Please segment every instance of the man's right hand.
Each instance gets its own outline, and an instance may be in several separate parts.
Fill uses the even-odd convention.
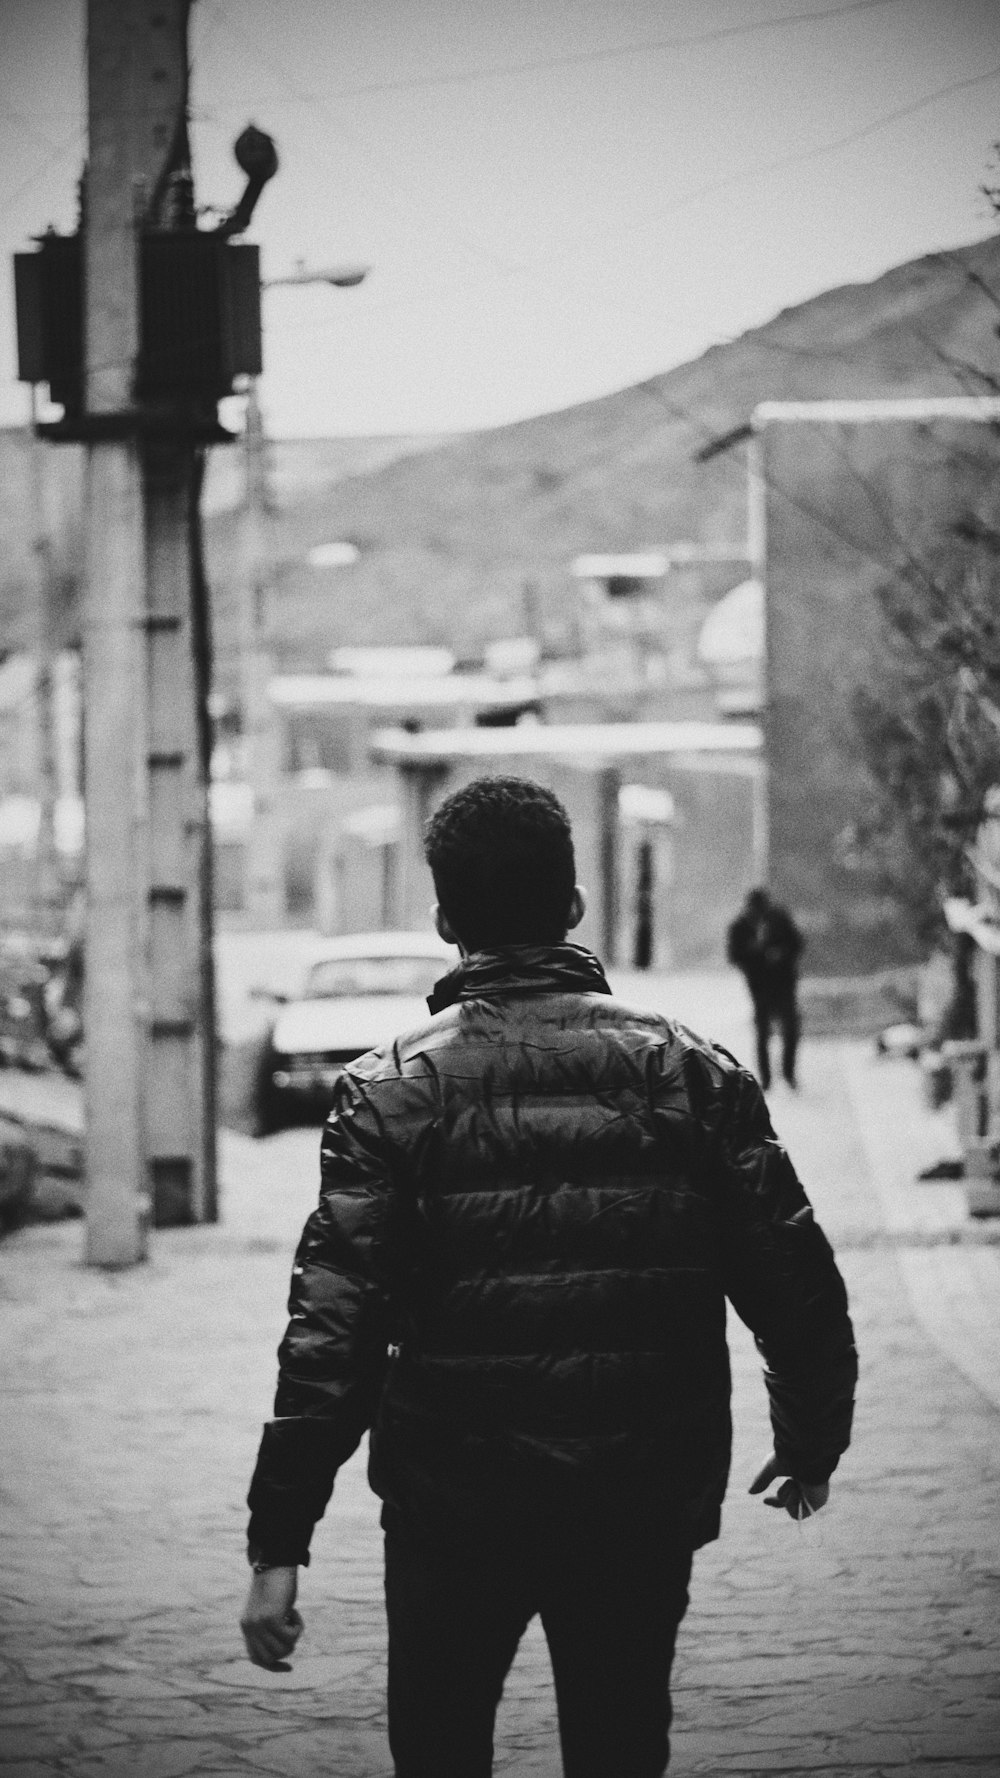
[[[289,1671],[289,1659],[304,1628],[302,1618],[294,1608],[297,1591],[297,1567],[272,1567],[253,1576],[240,1624],[250,1659],[254,1664],[272,1671]]]

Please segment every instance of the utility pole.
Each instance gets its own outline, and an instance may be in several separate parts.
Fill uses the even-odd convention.
[[[759,587],[764,610],[764,656],[760,665],[760,681],[765,710],[769,675],[767,659],[768,636],[767,621],[767,488],[763,451],[763,439],[759,431],[751,429],[747,443],[747,550],[751,576]],[[752,785],[752,875],[754,883],[765,886],[769,880],[770,852],[769,809],[770,805],[769,762],[766,747],[761,753]]]
[[[87,446],[84,650],[86,861],[86,1089],[87,1261],[105,1267],[127,1266],[145,1257],[149,1222],[214,1220],[216,1213],[214,1133],[206,1056],[215,1044],[201,930],[208,835],[205,786],[198,742],[189,532],[197,491],[195,446],[182,432],[143,430],[135,385],[140,343],[140,230],[174,169],[186,122],[188,0],[89,0],[87,53],[89,148],[84,224],[85,410],[90,431]]]
[[[31,391],[31,421],[29,449],[35,569],[35,626],[31,643],[34,662],[34,697],[36,748],[35,790],[40,814],[35,849],[34,903],[41,934],[50,940],[57,932],[62,911],[62,894],[55,835],[55,809],[57,793],[54,723],[54,576],[50,519],[47,500],[46,447],[36,434],[37,402],[34,386]]]
[[[244,773],[251,788],[253,803],[245,867],[245,906],[256,926],[266,930],[280,928],[285,918],[284,849],[279,823],[282,769],[280,728],[267,693],[273,668],[272,552],[271,543],[272,501],[266,437],[256,377],[248,378],[243,440],[244,455],[243,566],[239,613],[240,689]],[[261,287],[322,285],[349,290],[363,283],[369,267],[350,263],[310,269],[301,258],[290,275],[267,280]]]
[[[210,232],[197,228],[188,139],[187,0],[87,0],[88,151],[78,232],[36,235],[37,251],[14,255],[19,378],[47,384],[64,417],[33,426],[37,437],[86,444],[83,655],[86,932],[84,1005],[88,1262],[107,1267],[127,1266],[145,1257],[149,1226],[214,1220],[217,1214],[214,1101],[215,1044],[210,835],[208,806],[210,633],[200,540],[199,502],[205,445],[233,440],[219,425],[215,408],[239,377],[260,375],[260,259],[254,246],[231,244],[248,227],[257,198],[279,164],[272,138],[250,124],[233,145],[247,185],[236,207]]]
[[[240,697],[244,771],[254,797],[245,866],[245,906],[255,925],[265,930],[281,928],[287,911],[283,875],[283,848],[278,828],[281,774],[280,731],[267,693],[272,670],[271,625],[271,494],[268,476],[267,449],[256,379],[249,380],[244,428],[245,502],[243,516],[245,558],[240,603]]]

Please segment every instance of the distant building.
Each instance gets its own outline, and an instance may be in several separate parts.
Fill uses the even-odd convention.
[[[604,866],[593,925],[613,917],[601,938],[612,956],[642,966],[715,957],[728,908],[753,878],[759,856],[759,773],[748,731],[705,739],[725,719],[759,708],[759,649],[747,628],[744,595],[721,592],[745,559],[731,550],[678,545],[657,554],[579,557],[572,568],[581,590],[579,653],[546,660],[533,636],[514,637],[486,645],[482,668],[461,671],[450,651],[441,647],[336,648],[328,672],[277,675],[269,688],[283,787],[269,815],[283,859],[286,913],[332,932],[424,919],[426,884],[413,901],[412,791],[457,777],[457,761],[525,761],[513,770],[554,770],[575,805],[583,851],[608,847],[616,862],[613,885]],[[243,834],[217,832],[217,882],[222,906],[240,908],[253,798],[246,805]],[[385,752],[384,732],[407,736],[413,755]],[[231,747],[219,754],[218,765],[239,774],[239,753]]]
[[[717,676],[700,651],[701,632],[738,574],[747,566],[746,545],[706,546],[682,541],[655,551],[581,555],[573,561],[571,571],[578,588],[579,659],[575,665],[576,690],[581,702],[571,714],[565,695],[560,712],[567,719],[712,720],[727,711],[719,705]]]
[[[384,926],[395,895],[392,884],[398,838],[399,808],[395,773],[372,757],[372,735],[389,724],[408,732],[506,726],[540,716],[539,682],[533,650],[513,642],[497,646],[490,671],[458,672],[451,652],[441,648],[347,648],[333,651],[330,672],[274,676],[269,685],[269,698],[282,777],[282,793],[266,816],[255,812],[251,786],[242,801],[231,797],[225,837],[216,826],[217,892],[220,907],[235,914],[244,906],[247,845],[251,820],[272,820],[284,866],[285,909],[289,917],[311,920],[330,933]],[[216,751],[217,793],[225,781],[243,782],[238,742],[228,741]]]
[[[696,658],[710,680],[716,707],[720,716],[744,718],[758,716],[763,702],[765,641],[765,602],[764,587],[758,578],[748,578],[730,590],[712,609],[701,627],[696,647]]]
[[[41,756],[36,661],[29,653],[11,654],[0,666],[0,924],[32,924],[37,883],[36,860],[41,821],[40,784]],[[83,810],[80,779],[80,661],[76,651],[62,650],[52,660],[51,707],[54,777],[52,819],[60,882],[68,902],[79,879],[82,862]]]
[[[668,723],[537,724],[494,730],[480,728],[417,733],[391,729],[373,738],[374,757],[396,769],[402,812],[399,858],[392,901],[392,925],[423,924],[434,889],[422,854],[422,829],[429,814],[447,793],[481,773],[526,775],[548,784],[566,803],[573,821],[579,878],[588,889],[588,910],[579,935],[610,963],[630,967],[693,967],[721,963],[724,931],[735,905],[761,872],[762,740],[756,724],[688,722]]]

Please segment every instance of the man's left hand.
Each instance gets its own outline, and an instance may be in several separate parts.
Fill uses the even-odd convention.
[[[765,1495],[765,1505],[784,1509],[793,1519],[802,1520],[818,1512],[828,1502],[830,1490],[828,1482],[808,1483],[789,1475],[788,1471],[773,1451],[749,1487],[750,1494],[760,1494],[772,1481],[781,1476],[786,1477],[774,1495]]]
[[[297,1569],[293,1567],[275,1567],[254,1574],[240,1623],[249,1656],[253,1663],[271,1671],[289,1671],[289,1659],[302,1632],[303,1622],[295,1607],[297,1587]]]

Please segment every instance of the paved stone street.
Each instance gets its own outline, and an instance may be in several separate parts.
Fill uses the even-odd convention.
[[[83,1270],[79,1222],[27,1227],[0,1246],[0,1337],[3,1354],[1,1774],[16,1778],[183,1778],[183,1774],[287,1774],[289,1778],[377,1778],[391,1771],[384,1731],[384,1656],[378,1516],[360,1453],[343,1473],[300,1592],[306,1631],[291,1673],[267,1675],[245,1661],[236,1621],[245,1587],[243,1500],[271,1390],[292,1246],[316,1192],[317,1132],[299,1130],[262,1142],[223,1137],[224,1221],[219,1227],[158,1233],[148,1266],[114,1277]],[[923,1110],[912,1065],[874,1061],[869,1044],[817,1041],[804,1047],[801,1094],[773,1093],[773,1116],[839,1253],[851,1292],[863,1364],[856,1441],[836,1477],[831,1508],[802,1529],[745,1493],[770,1443],[759,1361],[743,1328],[733,1326],[737,1440],[722,1540],[697,1557],[692,1604],[678,1647],[673,1774],[936,1775],[1000,1773],[1000,1540],[997,1491],[1000,1397],[1000,1254],[991,1225],[968,1225],[960,1187],[913,1183],[916,1169],[953,1147],[949,1114]],[[556,1778],[560,1770],[545,1643],[534,1625],[521,1648],[498,1721],[497,1773]],[[745,1054],[745,1009],[732,980],[689,979],[632,986]]]

